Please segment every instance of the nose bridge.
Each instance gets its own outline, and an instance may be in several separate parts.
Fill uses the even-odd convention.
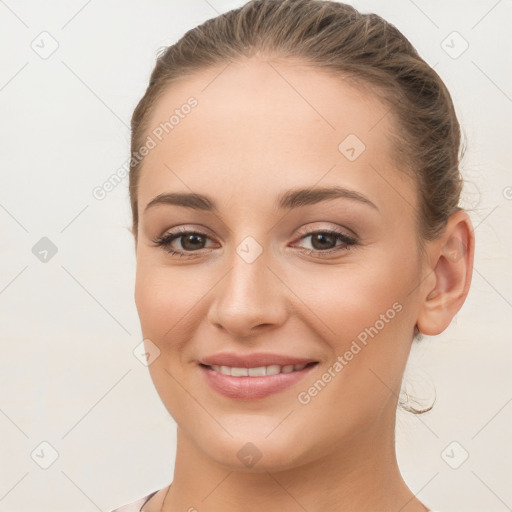
[[[284,304],[284,298],[278,290],[279,286],[277,279],[268,267],[272,265],[269,257],[270,251],[254,237],[247,236],[237,245],[232,247],[232,253],[229,258],[229,270],[217,288],[216,297],[209,316],[211,321],[238,336],[245,336],[249,334],[251,329],[260,325],[276,325],[283,321],[286,308]]]
[[[227,276],[226,289],[226,295],[232,302],[231,307],[240,309],[251,308],[255,308],[260,309],[268,301],[272,295],[273,287],[270,278],[273,277],[267,266],[270,262],[268,256],[268,249],[263,247],[254,237],[246,237],[236,247],[230,260],[230,266],[231,270]],[[252,310],[256,313],[256,309]]]
[[[252,237],[246,237],[241,243],[236,246],[231,262],[231,270],[228,279],[228,285],[230,292],[237,296],[245,301],[250,301],[262,298],[262,293],[269,292],[269,271],[267,266],[270,262],[268,260],[268,249],[265,248]]]

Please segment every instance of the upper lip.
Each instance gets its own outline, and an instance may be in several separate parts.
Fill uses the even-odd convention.
[[[312,359],[296,357],[278,354],[266,353],[238,354],[234,353],[224,352],[205,357],[200,359],[199,363],[209,366],[215,365],[242,368],[251,368],[264,366],[277,365],[281,366],[305,364],[318,361]]]

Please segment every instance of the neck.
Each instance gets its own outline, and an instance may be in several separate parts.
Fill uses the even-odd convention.
[[[393,410],[393,414],[383,413],[372,424],[337,446],[333,446],[329,455],[285,471],[242,472],[222,466],[208,457],[178,428],[176,461],[173,482],[161,511],[168,512],[179,510],[213,512],[258,511],[275,512],[285,510],[316,512],[337,512],[341,510],[356,510],[360,512],[380,511],[423,512],[428,510],[410,491],[401,476],[396,459],[394,440],[394,427],[395,415]]]

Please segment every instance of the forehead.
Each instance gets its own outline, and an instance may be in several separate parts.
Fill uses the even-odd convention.
[[[404,188],[403,193],[408,195],[411,184],[396,168],[393,157],[393,147],[389,137],[393,129],[393,120],[388,108],[366,89],[356,87],[354,83],[292,60],[252,58],[246,60],[227,63],[198,72],[171,85],[159,99],[149,119],[147,134],[156,144],[145,158],[139,185],[139,199],[142,206],[165,188],[191,189],[195,192],[215,191],[216,195],[232,196],[235,190],[260,200],[269,196],[269,188],[286,189],[293,185],[338,184],[365,191],[370,195],[377,195],[375,187],[382,188],[382,202],[388,196],[396,201],[397,190],[385,190],[384,182],[391,180],[393,188]]]

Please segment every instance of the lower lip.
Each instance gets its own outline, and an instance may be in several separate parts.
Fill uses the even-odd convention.
[[[316,365],[316,363],[301,370],[273,375],[257,377],[235,377],[222,374],[200,364],[199,369],[212,389],[229,398],[246,400],[261,399],[283,390],[297,383],[309,373]]]

